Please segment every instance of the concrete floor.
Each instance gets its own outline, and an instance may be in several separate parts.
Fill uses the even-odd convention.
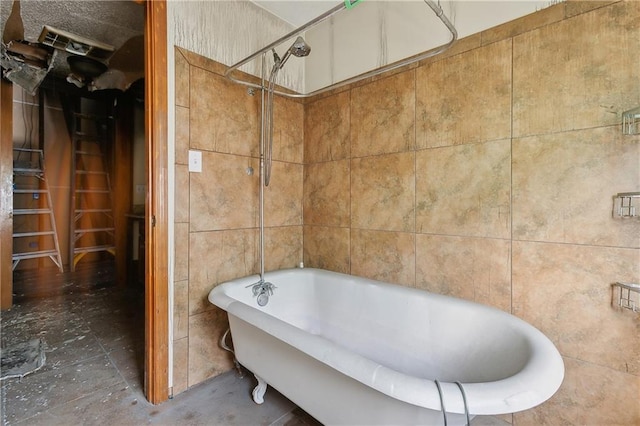
[[[233,370],[193,387],[162,404],[154,406],[148,403],[143,394],[144,315],[142,286],[126,289],[113,286],[111,265],[94,268],[80,268],[75,274],[41,271],[36,274],[14,275],[16,294],[14,307],[0,314],[1,348],[39,337],[45,342],[46,363],[42,368],[20,379],[6,379],[1,382],[0,416],[3,425],[228,425],[319,426],[318,422],[272,388],[267,391],[264,404],[256,405],[250,397],[255,381],[250,373],[239,379]],[[471,426],[509,426],[502,418],[476,417]]]
[[[16,304],[0,316],[1,338],[2,347],[40,337],[45,343],[46,362],[42,368],[22,378],[2,380],[0,408],[2,423],[6,425],[136,425],[144,424],[181,425],[312,425],[315,421],[272,388],[267,391],[264,405],[255,405],[250,396],[255,379],[248,373],[242,380],[232,371],[198,385],[157,406],[148,403],[143,394],[144,313],[141,289],[126,290],[110,285],[109,280],[98,279],[99,285],[89,285],[73,276],[52,271],[50,276],[39,280],[39,290],[37,296],[19,293]],[[16,284],[21,289],[26,279]]]

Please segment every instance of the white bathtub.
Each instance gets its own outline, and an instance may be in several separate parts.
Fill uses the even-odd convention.
[[[264,278],[277,287],[265,307],[258,306],[250,288],[259,279],[256,275],[218,285],[209,293],[209,301],[228,312],[235,355],[240,363],[324,424],[372,425],[377,424],[444,424],[442,405],[445,409],[448,425],[466,424],[465,399],[457,381],[461,384],[470,416],[510,413],[529,409],[549,399],[560,386],[564,375],[564,367],[560,354],[547,337],[526,322],[499,310],[472,302],[404,287],[322,270],[306,268],[268,272]],[[264,391],[259,385],[253,396],[258,401]]]

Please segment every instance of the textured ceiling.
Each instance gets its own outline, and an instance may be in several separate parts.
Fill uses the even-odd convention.
[[[25,29],[25,38],[30,41],[36,41],[44,24],[113,45],[117,48],[134,35],[142,34],[144,29],[144,10],[142,6],[132,1],[89,1],[21,0],[21,14]],[[11,10],[12,2],[3,0],[0,4],[3,28],[5,21]]]
[[[36,42],[45,25],[76,34],[83,37],[111,45],[117,49],[133,36],[140,35],[144,33],[144,9],[142,5],[132,1],[91,1],[21,0],[21,15],[25,31],[24,39],[31,42]],[[13,1],[3,0],[0,3],[0,12],[2,31],[4,31],[5,22],[11,11]],[[53,72],[62,75],[67,73],[66,54],[62,52],[57,56]]]
[[[80,36],[111,45],[117,50],[127,39],[144,33],[144,6],[130,0],[120,1],[99,1],[77,0],[62,1],[52,0],[21,0],[21,15],[25,30],[24,40],[36,43],[44,25],[73,33]],[[284,0],[261,0],[253,2],[296,27],[309,21],[340,2],[336,0]],[[56,57],[52,72],[60,77],[70,72],[66,61],[68,54],[60,51]],[[0,0],[0,23],[2,32],[7,18],[11,12],[12,0]]]
[[[25,29],[25,40],[36,42],[44,25],[71,32],[92,39],[118,47],[131,37],[143,33],[144,19],[144,11],[141,5],[130,0],[120,1],[101,1],[73,0],[67,1],[45,0],[21,0],[21,14]],[[253,2],[286,22],[298,27],[340,3],[340,0],[255,0]],[[2,29],[11,10],[12,0],[1,0],[0,5],[0,12]]]

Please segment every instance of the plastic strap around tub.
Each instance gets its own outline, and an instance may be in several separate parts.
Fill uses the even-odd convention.
[[[440,402],[441,406],[441,410],[443,414],[444,426],[447,426],[447,419],[442,390],[440,384],[438,380],[434,380],[436,386],[439,394]]]
[[[459,388],[462,395],[464,405],[466,420],[466,426],[470,426],[470,419],[468,405],[467,401],[466,394],[462,385],[460,382],[456,381],[457,382],[454,382]]]

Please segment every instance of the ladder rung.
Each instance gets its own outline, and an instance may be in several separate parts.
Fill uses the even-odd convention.
[[[96,228],[76,229],[74,232],[77,234],[84,234],[98,232],[112,232],[116,229],[112,227],[108,227],[104,228]]]
[[[14,260],[18,260],[34,258],[49,256],[58,256],[58,252],[55,250],[42,250],[44,251],[39,251],[19,253],[13,253],[12,258]]]
[[[89,210],[76,210],[75,213],[74,219],[76,222],[80,220],[85,214],[102,214],[106,217],[112,220],[113,220],[112,211],[111,209],[91,209]]]
[[[84,119],[99,120],[106,120],[107,117],[103,116],[105,115],[90,114],[75,112],[74,111],[74,116],[77,117]]]
[[[101,157],[103,155],[100,153],[94,153],[83,151],[76,151],[75,153],[78,155],[95,156]]]
[[[99,135],[95,132],[91,132],[89,133],[81,131],[76,130],[74,133],[76,136],[80,136],[85,137],[89,136],[90,137],[95,137]],[[86,141],[88,140],[84,139],[82,139]]]
[[[45,193],[49,192],[47,190],[35,189],[14,189],[13,192],[14,193],[22,194],[27,193],[27,194],[34,193]]]
[[[32,168],[14,168],[13,171],[14,173],[29,174],[39,175],[43,174],[43,170],[42,169]]]
[[[13,148],[13,151],[22,152],[27,152],[34,153],[32,152],[42,153],[42,150],[40,149],[22,148]]]
[[[48,214],[52,212],[51,209],[15,209],[13,212],[14,215],[20,215],[39,214]]]
[[[111,213],[112,210],[110,209],[79,209],[75,210],[75,212],[76,214],[81,213],[79,214],[88,213]]]
[[[33,232],[28,232],[14,233],[13,236],[14,238],[18,238],[36,236],[55,235],[55,232],[51,231],[37,231]]]
[[[75,139],[76,144],[81,143],[83,143],[95,145],[100,145],[106,143],[106,140],[97,136],[84,136],[86,137],[79,138],[79,137]],[[82,151],[87,155],[92,155],[89,153],[86,152],[88,151]]]
[[[102,246],[78,247],[74,248],[74,254],[83,253],[95,252],[102,251],[111,251],[115,250],[115,247],[111,245],[104,245]]]
[[[80,189],[75,191],[77,193],[110,193],[110,191],[105,189],[106,190],[86,190]]]
[[[106,175],[107,173],[108,172],[100,171],[96,171],[80,170],[76,170],[75,173],[78,174],[97,175]]]

